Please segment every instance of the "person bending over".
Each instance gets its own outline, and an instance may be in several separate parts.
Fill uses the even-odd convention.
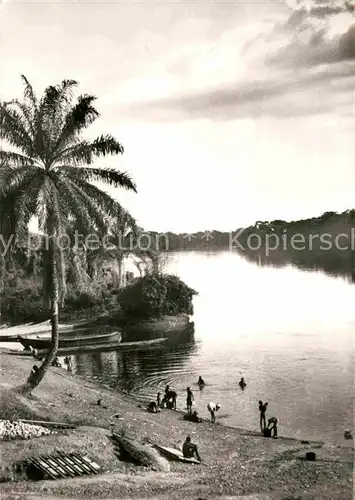
[[[220,408],[220,404],[215,404],[214,402],[210,402],[209,404],[208,402],[207,408],[210,413],[211,417],[211,422],[214,423],[215,423],[216,417],[215,419],[215,414]]]
[[[147,409],[148,411],[152,413],[155,413],[160,412],[160,409],[155,401],[152,401],[148,404]]]
[[[268,427],[266,428],[271,428],[272,437],[276,439],[277,439],[277,428],[278,420],[276,417],[272,417],[268,419]]]
[[[169,389],[165,394],[164,399],[163,397],[162,403],[163,405],[166,404],[167,408],[176,410],[177,398],[177,393],[174,391]]]

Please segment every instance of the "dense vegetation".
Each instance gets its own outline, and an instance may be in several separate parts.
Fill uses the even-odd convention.
[[[43,281],[37,276],[26,276],[22,270],[15,269],[8,273],[4,281],[3,292],[1,300],[1,311],[3,320],[12,324],[20,324],[26,322],[38,322],[48,320],[48,309],[43,292]],[[103,281],[85,289],[81,289],[71,284],[68,285],[67,293],[65,302],[60,304],[59,309],[60,321],[68,321],[87,318],[109,313],[117,310],[118,306],[117,299],[117,291]]]
[[[120,306],[124,314],[129,318],[157,318],[164,314],[168,315],[172,315],[180,313],[193,314],[193,307],[192,302],[193,296],[198,293],[189,287],[177,277],[172,275],[148,275],[136,281],[134,284],[121,290],[118,297]]]

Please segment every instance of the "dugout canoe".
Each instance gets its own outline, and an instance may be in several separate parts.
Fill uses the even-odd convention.
[[[95,346],[102,344],[114,343],[118,343],[121,341],[122,335],[120,331],[116,331],[97,335],[92,335],[86,334],[78,336],[59,334],[59,349],[66,349],[75,347],[92,345]],[[25,337],[19,335],[18,338],[19,342],[27,349],[31,347],[38,350],[49,350],[51,343],[51,339],[50,335],[29,335]]]

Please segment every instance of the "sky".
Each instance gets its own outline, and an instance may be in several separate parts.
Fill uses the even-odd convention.
[[[96,94],[101,117],[88,131],[90,137],[111,132],[125,147],[124,155],[99,162],[129,172],[137,184],[138,194],[118,190],[108,190],[147,230],[189,232],[211,229],[231,230],[262,220],[284,219],[289,220],[317,216],[326,211],[341,211],[355,207],[355,22],[354,0],[350,0],[346,9],[342,0],[234,1],[100,1],[25,1],[6,0],[1,5],[0,86],[1,100],[21,96],[20,74],[25,74],[39,93],[47,86],[68,78],[80,81],[80,93]]]

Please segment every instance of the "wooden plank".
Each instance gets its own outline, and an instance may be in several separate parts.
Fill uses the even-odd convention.
[[[55,457],[50,457],[52,458],[46,458],[47,464],[48,464],[53,467],[53,468],[61,477],[66,478],[68,474],[67,473],[65,469],[57,462]]]
[[[83,475],[84,473],[81,468],[81,466],[80,468],[74,460],[73,460],[71,455],[66,455],[66,453],[63,457],[68,465],[69,463],[70,465],[75,471],[77,475]]]
[[[48,467],[40,460],[33,457],[30,457],[29,459],[35,467],[45,474],[46,474],[53,479],[57,479],[58,477],[58,475],[55,470],[52,470],[52,469]]]
[[[29,457],[25,462],[27,465],[32,464],[37,469],[43,473],[45,477],[49,477],[54,480],[60,478],[72,477],[86,475],[96,474],[101,468],[100,466],[86,457],[82,457],[78,454],[72,453],[69,455],[59,451],[56,455],[43,456],[37,457]]]
[[[85,464],[91,472],[96,473],[102,468],[97,464],[94,462],[93,462],[86,457],[79,456],[75,454],[71,454],[73,455],[78,459],[80,460],[82,464]]]
[[[71,470],[77,471],[79,468],[82,473],[86,473],[90,475],[92,471],[89,466],[85,461],[83,464],[83,457],[81,457],[72,453],[69,455],[62,453],[60,455],[60,459],[62,459],[65,463],[66,467],[70,469]],[[95,470],[94,468],[94,472],[96,472]]]
[[[56,458],[57,462],[58,462],[62,465],[64,469],[71,477],[75,477],[76,475],[75,470],[71,468],[71,466],[70,465],[66,463],[64,459],[63,460],[59,454]]]
[[[81,460],[81,457],[79,458],[76,457],[75,454],[71,454],[71,459],[76,463],[78,467],[80,467],[83,472],[84,473],[90,475],[92,471],[91,470],[89,466]]]
[[[29,424],[33,425],[37,425],[45,427],[54,427],[63,428],[74,429],[78,426],[74,425],[65,423],[46,421],[30,420],[21,419],[20,422]]]

